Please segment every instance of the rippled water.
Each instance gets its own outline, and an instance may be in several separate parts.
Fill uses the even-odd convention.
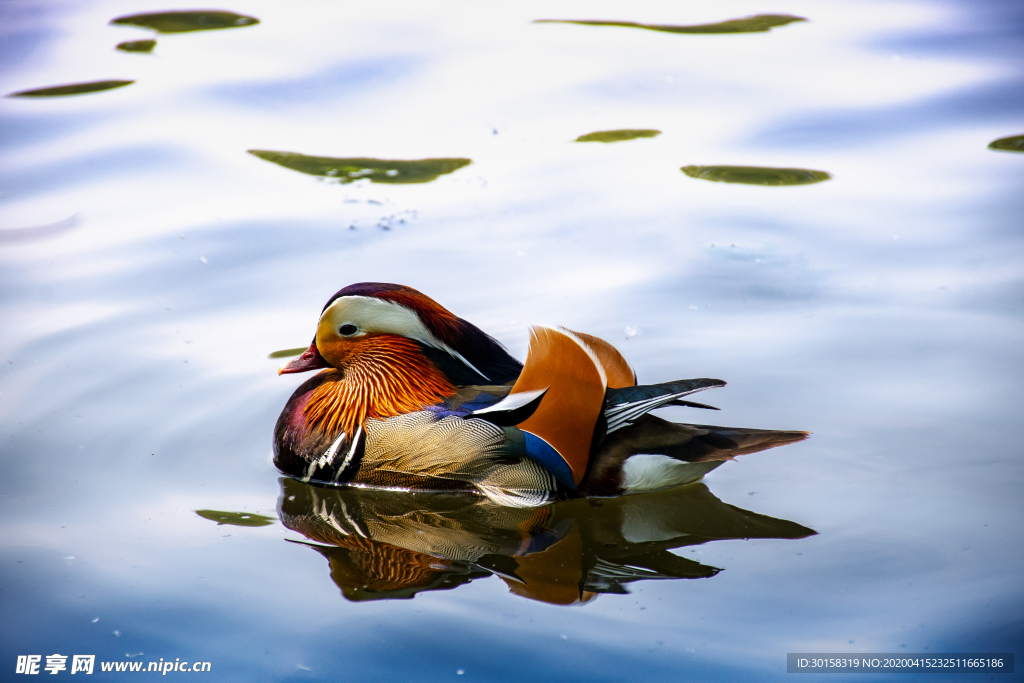
[[[186,31],[122,16],[193,8],[150,3],[4,0],[0,4],[0,92],[13,93],[101,81],[129,84],[88,94],[0,98],[0,346],[3,663],[10,673],[19,654],[95,654],[98,661],[210,660],[214,680],[762,680],[784,677],[786,652],[1020,652],[1024,633],[1021,533],[1024,153],[1024,12],[1018,2],[549,3],[241,3],[217,8],[248,19],[227,29]],[[362,280],[413,285],[500,339],[521,359],[530,323],[560,324],[604,337],[622,349],[645,382],[721,376],[730,386],[701,395],[723,412],[665,409],[666,419],[813,432],[811,439],[729,461],[697,485],[644,498],[558,504],[537,512],[483,510],[470,499],[324,491],[279,478],[270,461],[272,423],[301,377],[277,377],[270,352],[308,344],[320,306],[339,287]],[[759,33],[693,33],[691,29],[761,14],[796,16]]]

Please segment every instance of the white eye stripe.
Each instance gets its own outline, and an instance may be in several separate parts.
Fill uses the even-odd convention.
[[[358,333],[353,335],[341,335],[346,337],[361,336],[370,333],[386,333],[400,335],[447,353],[490,382],[490,379],[474,366],[463,356],[433,335],[414,311],[398,304],[371,297],[357,296],[346,296],[338,299],[327,308],[321,316],[321,323],[327,321],[336,332],[345,324],[355,325],[358,329]]]

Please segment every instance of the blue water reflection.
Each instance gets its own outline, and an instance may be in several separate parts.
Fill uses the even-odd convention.
[[[930,128],[957,127],[967,118],[979,125],[1018,120],[1024,105],[1024,73],[1014,77],[964,89],[959,92],[905,104],[873,108],[861,108],[845,112],[832,111],[806,115],[759,132],[753,136],[752,143],[792,148],[817,147],[832,149],[844,146],[854,146],[919,133],[924,125]]]

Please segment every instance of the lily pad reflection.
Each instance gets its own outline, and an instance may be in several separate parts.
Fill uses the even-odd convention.
[[[275,351],[269,354],[267,358],[274,359],[298,356],[309,348],[305,346],[291,349],[287,349]]]
[[[10,97],[53,97],[74,95],[105,91],[125,86],[134,83],[134,80],[103,80],[90,82],[72,84],[19,91],[6,95]]]
[[[270,525],[274,523],[274,518],[262,515],[252,513],[209,510],[195,510],[197,515],[206,519],[217,522],[218,525],[229,525],[247,527],[260,527]]]
[[[1024,152],[1024,135],[1017,135],[998,139],[991,142],[988,146],[989,149],[1003,151],[1020,152]]]
[[[460,158],[437,158],[414,160],[389,160],[370,158],[337,158],[309,156],[297,153],[262,150],[248,150],[254,156],[290,169],[311,175],[332,178],[341,183],[350,183],[365,177],[374,183],[406,184],[431,182],[441,176],[455,171],[472,163],[470,159]]]
[[[172,11],[134,14],[115,18],[110,23],[114,25],[128,25],[151,29],[161,33],[177,33],[242,27],[258,24],[259,20],[253,17],[242,15],[227,11],[203,10],[193,11]]]
[[[574,142],[595,142],[608,143],[631,140],[641,138],[652,138],[661,134],[661,131],[653,129],[618,129],[620,130],[599,131],[579,136]]]
[[[134,41],[125,41],[116,45],[116,49],[127,52],[140,53],[151,53],[156,44],[156,40],[136,40]]]
[[[701,166],[691,165],[680,168],[686,175],[695,178],[718,182],[749,184],[767,186],[790,186],[811,184],[831,179],[831,175],[823,171],[805,169],[744,166]]]
[[[708,24],[686,25],[676,25],[648,24],[624,21],[578,20],[557,20],[547,19],[537,20],[533,23],[561,23],[594,26],[610,26],[636,28],[648,30],[681,34],[720,34],[766,32],[773,28],[796,22],[807,21],[806,18],[790,15],[766,14]]]

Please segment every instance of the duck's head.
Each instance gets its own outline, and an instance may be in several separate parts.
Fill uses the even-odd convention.
[[[303,372],[321,368],[344,369],[364,352],[379,346],[386,341],[383,337],[402,337],[418,344],[426,356],[452,378],[454,384],[498,384],[513,381],[521,371],[521,365],[505,351],[501,345],[472,324],[456,316],[429,297],[410,287],[385,283],[358,283],[344,288],[333,295],[322,310],[313,342],[303,355],[279,367],[279,374]]]

